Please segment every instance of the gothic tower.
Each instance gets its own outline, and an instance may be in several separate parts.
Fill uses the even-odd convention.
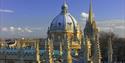
[[[92,6],[92,2],[91,0],[90,5],[89,13],[88,20],[87,19],[86,24],[84,30],[84,51],[85,49],[84,54],[84,59],[85,61],[83,62],[88,63],[100,63],[101,61],[100,49],[99,40],[99,33],[98,29],[96,25],[96,23],[93,17]]]

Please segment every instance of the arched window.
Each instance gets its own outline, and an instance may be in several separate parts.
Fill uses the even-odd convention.
[[[59,21],[58,25],[61,26],[61,23]]]

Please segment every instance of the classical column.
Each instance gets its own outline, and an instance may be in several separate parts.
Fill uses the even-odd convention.
[[[62,42],[60,42],[60,51],[59,52],[61,58],[63,53],[62,46]]]
[[[72,63],[71,48],[71,43],[70,36],[67,36],[66,34],[66,38],[63,40],[67,40],[64,42],[65,47],[64,45],[64,50],[63,59],[64,59],[63,63]]]
[[[36,39],[36,62],[38,63],[42,62],[40,60],[40,54],[39,45],[39,41],[40,40]]]
[[[52,41],[48,38],[46,46],[46,63],[54,63],[53,58],[53,46]]]

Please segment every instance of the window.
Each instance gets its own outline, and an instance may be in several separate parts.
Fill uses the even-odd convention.
[[[59,21],[58,25],[61,26],[61,23]]]

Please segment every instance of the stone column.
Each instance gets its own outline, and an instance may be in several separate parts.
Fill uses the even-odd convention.
[[[39,45],[39,41],[40,40],[36,39],[36,61],[37,63],[41,63],[40,58],[40,54]]]
[[[63,53],[62,46],[62,42],[60,42],[60,53],[59,51],[60,56],[61,58]]]
[[[64,55],[63,59],[64,59],[63,63],[72,63],[71,48],[71,43],[70,36],[67,36],[67,34],[65,39],[64,46],[65,44],[64,48],[64,52],[63,57]]]
[[[52,41],[48,38],[47,42],[46,53],[46,63],[54,63],[53,58],[53,49],[52,45],[53,47]]]

